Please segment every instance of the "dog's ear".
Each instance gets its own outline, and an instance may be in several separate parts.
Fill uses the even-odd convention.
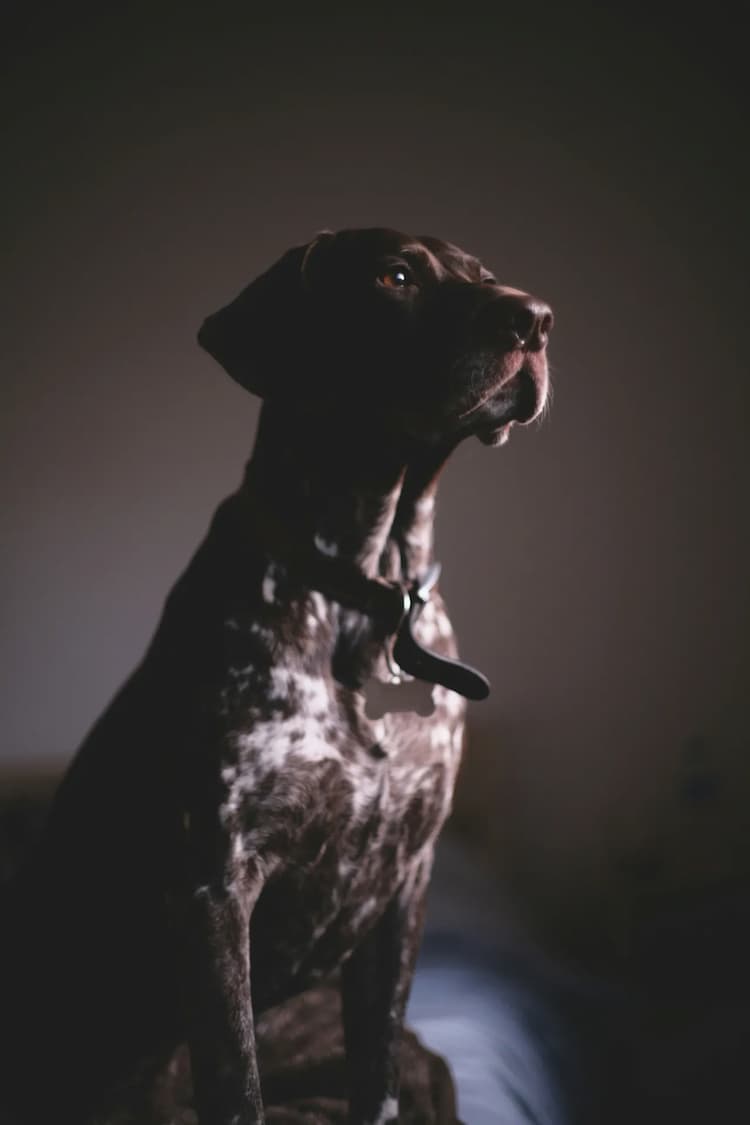
[[[330,231],[321,231],[310,243],[292,248],[273,266],[244,289],[232,302],[207,318],[198,333],[198,342],[242,387],[264,398],[275,389],[283,390],[283,375],[294,369],[306,334],[305,324],[309,311],[309,293],[317,249],[324,243],[335,238]]]

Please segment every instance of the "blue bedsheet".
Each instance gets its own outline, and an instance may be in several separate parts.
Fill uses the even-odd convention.
[[[458,1088],[460,1117],[468,1125],[593,1125],[610,1120],[603,1110],[612,1081],[611,1060],[623,1058],[612,1039],[617,1001],[603,986],[581,975],[566,973],[543,956],[499,902],[494,880],[475,858],[448,837],[441,844],[432,887],[425,936],[410,1000],[409,1021],[425,1042],[449,1060]]]

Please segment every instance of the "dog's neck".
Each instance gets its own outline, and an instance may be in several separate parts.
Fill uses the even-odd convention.
[[[368,429],[366,423],[359,430],[328,418],[327,423],[294,414],[287,406],[268,401],[263,405],[255,447],[242,487],[262,509],[284,524],[286,534],[293,536],[298,550],[314,550],[348,563],[369,578],[412,579],[423,573],[433,559],[433,532],[435,499],[439,473],[452,448],[418,450],[411,443],[383,438]]]
[[[254,452],[232,511],[250,518],[256,549],[259,545],[273,563],[286,563],[303,587],[318,591],[345,610],[356,611],[341,617],[330,654],[333,676],[348,687],[359,688],[372,676],[388,638],[393,659],[408,676],[445,687],[474,700],[485,698],[490,688],[485,677],[467,665],[423,647],[413,629],[416,619],[432,590],[439,571],[432,563],[434,506],[439,474],[453,447],[414,449],[414,444],[377,437],[365,422],[357,433],[332,419],[299,418],[289,409],[264,404]]]

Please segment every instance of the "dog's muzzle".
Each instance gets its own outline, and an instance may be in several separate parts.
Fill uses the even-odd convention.
[[[498,356],[498,370],[494,384],[488,387],[481,400],[470,411],[480,423],[475,431],[483,444],[496,445],[505,443],[514,424],[527,424],[539,416],[545,408],[549,386],[546,348],[553,322],[553,314],[546,303],[535,297],[517,290],[493,286],[490,295],[475,317],[473,328],[474,339],[478,350]]]

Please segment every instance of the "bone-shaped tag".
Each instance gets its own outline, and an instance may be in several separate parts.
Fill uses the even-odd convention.
[[[397,682],[384,682],[373,677],[366,682],[363,689],[365,700],[365,713],[368,718],[375,719],[381,718],[384,714],[394,712],[415,712],[421,716],[426,717],[434,713],[435,707],[433,696],[434,685],[415,679]]]

